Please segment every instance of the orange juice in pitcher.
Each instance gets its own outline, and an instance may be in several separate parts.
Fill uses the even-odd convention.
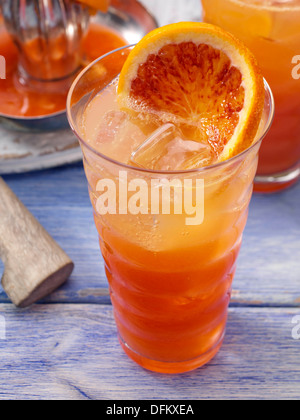
[[[275,98],[275,117],[273,125],[260,150],[260,157],[255,186],[257,192],[271,192],[281,190],[295,183],[300,177],[300,0],[202,0],[205,21],[219,26],[235,35],[247,45],[256,57],[264,75],[271,87]]]

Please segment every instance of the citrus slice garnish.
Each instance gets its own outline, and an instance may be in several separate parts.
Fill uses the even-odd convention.
[[[222,161],[238,154],[253,144],[262,116],[265,95],[263,78],[253,55],[242,43],[228,33],[213,25],[193,22],[186,22],[169,25],[155,30],[147,35],[133,49],[129,55],[120,75],[118,89],[118,100],[121,108],[131,112],[137,112],[148,116],[151,115],[162,123],[172,123],[188,133],[195,140],[208,142],[217,156],[218,161]]]

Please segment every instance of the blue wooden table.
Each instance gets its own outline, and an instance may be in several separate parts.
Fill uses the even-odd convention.
[[[75,262],[75,272],[66,284],[42,302],[26,310],[18,310],[9,301],[4,292],[0,288],[0,399],[158,399],[277,398],[300,399],[300,184],[281,194],[269,196],[254,196],[251,204],[249,220],[245,233],[235,281],[225,342],[221,351],[209,365],[191,373],[169,376],[147,372],[128,359],[118,344],[102,259],[100,255],[83,169],[81,163],[46,171],[4,177],[7,183]],[[153,8],[159,2],[152,0]]]

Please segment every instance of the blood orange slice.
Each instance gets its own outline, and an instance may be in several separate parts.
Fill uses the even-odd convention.
[[[209,143],[216,154],[219,161],[225,160],[241,152],[252,144],[258,129],[262,116],[264,101],[264,85],[263,78],[253,55],[243,44],[228,33],[212,25],[202,23],[186,22],[166,26],[151,32],[132,50],[121,72],[118,87],[118,98],[121,108],[134,112],[150,114],[164,123],[170,122],[185,130],[189,130],[189,135],[193,132],[193,137]]]

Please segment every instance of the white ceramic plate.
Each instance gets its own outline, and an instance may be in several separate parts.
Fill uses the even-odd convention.
[[[67,130],[48,133],[28,133],[17,131],[12,131],[0,126],[0,174],[18,173],[49,168],[69,163],[73,163],[81,160],[82,156],[80,147],[77,139],[71,130]]]

